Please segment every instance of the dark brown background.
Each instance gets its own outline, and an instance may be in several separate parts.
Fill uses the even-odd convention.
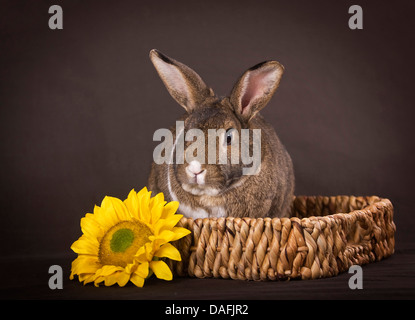
[[[274,126],[293,159],[296,178],[296,194],[315,195],[377,195],[391,199],[395,207],[395,221],[397,225],[397,250],[404,249],[413,242],[414,140],[414,21],[415,7],[413,1],[358,1],[364,12],[364,30],[349,30],[348,25],[350,1],[108,1],[11,1],[1,1],[0,18],[1,196],[1,259],[25,259],[40,257],[74,257],[68,247],[81,235],[79,220],[107,195],[125,198],[132,188],[140,189],[146,185],[153,148],[158,144],[151,139],[156,129],[170,126],[183,111],[168,94],[148,58],[149,49],[156,48],[194,68],[219,95],[226,95],[243,71],[263,60],[276,59],[284,65],[286,70],[279,89],[263,113]],[[63,7],[63,30],[50,30],[48,9],[54,3]]]

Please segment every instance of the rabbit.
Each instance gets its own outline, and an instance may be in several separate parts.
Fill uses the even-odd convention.
[[[294,172],[291,158],[271,125],[266,122],[259,112],[269,101],[278,87],[284,68],[278,61],[266,61],[258,64],[247,70],[237,81],[228,97],[218,98],[210,87],[206,85],[198,74],[187,66],[153,49],[149,55],[155,68],[171,96],[187,111],[179,120],[184,124],[179,133],[174,126],[170,129],[174,138],[174,144],[170,155],[173,160],[180,135],[192,128],[197,128],[206,133],[210,129],[224,129],[225,137],[219,137],[219,147],[223,146],[220,141],[225,141],[225,152],[232,137],[231,131],[237,134],[244,129],[259,129],[261,134],[260,139],[260,168],[256,174],[243,174],[244,162],[231,163],[228,154],[227,163],[223,164],[205,162],[194,160],[181,163],[170,163],[156,164],[153,159],[148,181],[148,187],[153,194],[163,192],[166,201],[179,201],[178,212],[188,218],[237,217],[263,218],[268,217],[286,217],[290,215],[294,189]],[[189,140],[183,143],[185,151],[189,146]],[[249,147],[251,152],[254,145],[251,140]]]

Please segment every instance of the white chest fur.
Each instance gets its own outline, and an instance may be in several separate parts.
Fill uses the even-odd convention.
[[[224,208],[225,207],[219,206],[213,207],[206,210],[202,208],[193,208],[189,206],[182,203],[179,206],[179,212],[185,216],[193,219],[215,217],[219,218],[222,217],[226,217],[226,212]]]

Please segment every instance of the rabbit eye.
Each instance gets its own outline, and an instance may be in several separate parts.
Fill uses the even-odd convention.
[[[229,128],[226,132],[226,144],[229,145],[232,143],[233,134],[234,130],[232,127],[230,130]]]

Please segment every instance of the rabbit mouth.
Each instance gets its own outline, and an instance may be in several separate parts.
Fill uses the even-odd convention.
[[[208,169],[200,164],[198,161],[193,160],[185,167],[180,176],[181,184],[182,188],[186,191],[194,195],[204,195],[215,196],[219,194],[222,188],[217,188],[218,184],[212,184],[208,175]]]
[[[207,170],[203,168],[200,162],[194,160],[189,163],[189,164],[185,169],[186,177],[187,175],[187,180],[188,184],[200,185],[204,185],[205,183],[206,176],[207,172]]]
[[[186,191],[194,195],[204,195],[215,196],[219,194],[221,190],[211,185],[206,183],[206,175],[207,171],[203,170],[196,173],[193,173],[186,170],[186,182],[182,182],[182,188]]]
[[[183,189],[188,192],[194,195],[204,195],[215,196],[219,194],[220,192],[220,190],[213,187],[205,186],[201,187],[200,185],[196,184],[197,185],[193,184],[183,183],[182,186]]]

